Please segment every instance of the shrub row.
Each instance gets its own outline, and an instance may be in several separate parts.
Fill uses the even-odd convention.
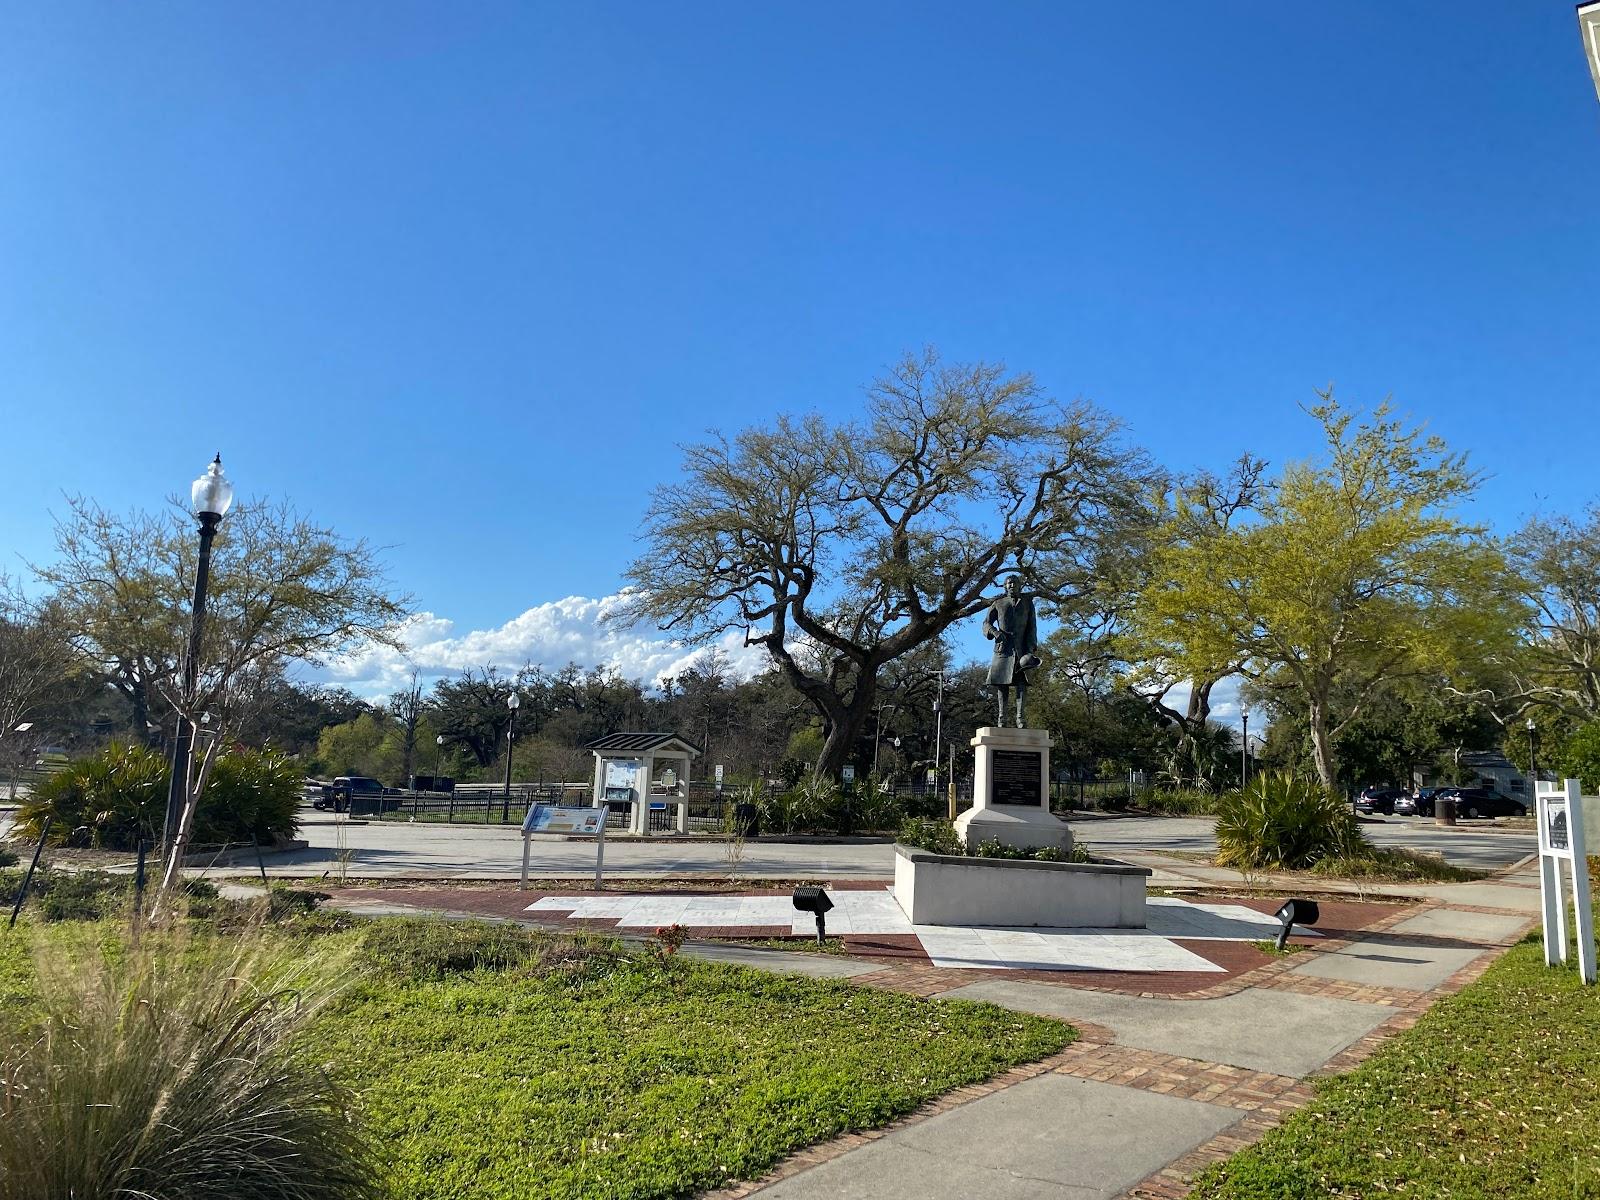
[[[1009,846],[992,839],[972,846],[963,841],[950,821],[936,818],[909,818],[901,824],[896,838],[900,844],[942,855],[1034,861],[1087,863],[1093,861],[1086,843],[1077,840],[1067,852],[1054,847],[1024,850]]]
[[[113,744],[96,754],[75,760],[38,785],[30,799],[19,807],[17,822],[23,834],[37,838],[46,818],[51,818],[50,842],[132,851],[141,837],[149,844],[158,839],[165,816],[170,766],[157,751],[135,745]],[[294,761],[273,751],[240,750],[221,755],[214,765],[198,809],[190,840],[194,845],[272,841],[292,834],[302,778]]]

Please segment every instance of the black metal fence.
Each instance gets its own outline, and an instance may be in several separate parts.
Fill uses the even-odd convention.
[[[586,782],[503,784],[461,784],[450,793],[389,788],[383,796],[356,794],[348,799],[350,816],[381,821],[424,821],[477,824],[520,825],[529,806],[535,802],[583,807],[592,803],[592,783]],[[685,831],[712,834],[732,828],[735,806],[749,802],[753,789],[747,785],[718,786],[710,781],[692,781],[681,796],[651,797],[647,828],[654,834],[676,831],[678,803],[686,804]],[[1050,785],[1050,807],[1056,811],[1140,806],[1152,789],[1141,780],[1057,780]],[[906,816],[943,817],[949,810],[949,786],[924,783],[902,783],[887,789]],[[607,829],[629,829],[633,801],[608,801]],[[953,787],[957,811],[973,804],[973,778],[969,775],[956,778]],[[761,790],[767,802],[757,806],[769,810],[784,789],[769,784]],[[847,793],[864,808],[865,786]],[[850,826],[848,812],[842,822],[828,822]]]

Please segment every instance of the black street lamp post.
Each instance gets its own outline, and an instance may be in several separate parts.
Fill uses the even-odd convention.
[[[1525,727],[1528,735],[1529,753],[1530,764],[1528,774],[1529,781],[1528,790],[1528,809],[1531,814],[1536,808],[1538,778],[1536,760],[1536,724],[1532,717],[1528,717]]]
[[[503,798],[502,824],[509,820],[509,805],[515,732],[515,723],[517,711],[520,705],[520,695],[514,691],[508,696],[507,703],[510,715],[507,738],[508,737]]]
[[[1248,732],[1249,716],[1248,710],[1241,709],[1242,724],[1241,743],[1241,789],[1246,788],[1248,783],[1248,762],[1249,758],[1248,745],[1249,736]]]
[[[187,654],[185,661],[182,695],[183,709],[178,718],[163,835],[163,855],[170,851],[176,838],[187,793],[195,739],[195,726],[186,714],[192,711],[198,689],[199,665],[212,543],[219,525],[231,504],[234,489],[224,475],[219,453],[202,476],[195,480],[191,488],[191,507],[198,520],[200,541]]]

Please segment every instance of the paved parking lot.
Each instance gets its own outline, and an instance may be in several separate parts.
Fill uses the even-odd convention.
[[[508,878],[519,872],[522,837],[515,827],[464,826],[398,821],[364,824],[335,822],[330,815],[307,810],[301,834],[310,844],[307,850],[270,856],[268,870],[274,874],[303,875],[337,871],[340,851],[350,853],[346,873],[362,877]],[[745,845],[736,873],[748,878],[888,878],[893,874],[893,847],[884,843],[751,842]],[[1375,843],[1440,852],[1452,862],[1485,870],[1506,866],[1535,851],[1534,834],[1438,828],[1426,820],[1395,818],[1363,827]],[[646,841],[609,840],[604,851],[608,876],[663,877],[730,874],[731,865],[724,843],[665,837]],[[1098,850],[1113,854],[1120,850],[1210,852],[1215,846],[1211,820],[1189,818],[1118,818],[1075,821],[1074,832]],[[593,872],[595,844],[535,838],[529,872],[543,878],[581,877]]]

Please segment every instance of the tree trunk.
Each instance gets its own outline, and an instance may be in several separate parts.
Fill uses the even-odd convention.
[[[133,738],[137,744],[149,747],[153,746],[159,741],[159,734],[152,731],[149,724],[149,706],[147,685],[143,680],[133,679],[126,685],[125,692],[131,704],[130,725]]]
[[[875,683],[864,683],[864,673],[849,706],[840,706],[826,714],[827,730],[822,750],[814,770],[814,778],[838,780],[850,753],[871,716],[876,693]]]
[[[1309,705],[1309,720],[1314,762],[1322,785],[1332,793],[1337,788],[1337,764],[1332,747],[1332,738],[1329,728],[1325,701],[1320,698],[1312,698]]]

